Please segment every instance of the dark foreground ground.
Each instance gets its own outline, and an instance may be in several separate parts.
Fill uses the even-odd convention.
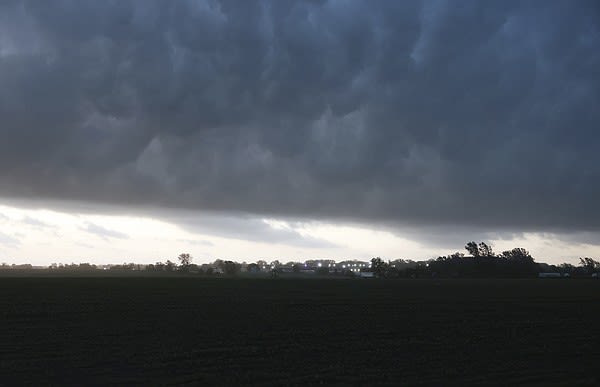
[[[136,383],[145,385],[191,383],[226,385],[238,384],[277,385],[317,384],[362,385],[391,384],[529,384],[569,386],[600,383],[600,281],[584,280],[241,280],[180,278],[0,278],[0,384],[113,384]]]

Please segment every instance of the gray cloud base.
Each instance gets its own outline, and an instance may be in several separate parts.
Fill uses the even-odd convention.
[[[0,4],[0,195],[42,199],[68,199],[129,205],[170,207],[419,226],[455,225],[521,231],[600,230],[600,162],[598,125],[600,116],[600,11],[596,2],[470,2],[204,1],[28,2],[13,1]]]

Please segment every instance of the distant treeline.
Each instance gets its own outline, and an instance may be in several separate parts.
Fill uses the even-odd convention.
[[[522,247],[504,251],[499,254],[495,254],[491,246],[483,242],[477,243],[473,241],[467,243],[465,247],[468,255],[459,252],[423,262],[417,262],[416,267],[399,268],[378,258],[372,260],[372,268],[378,277],[413,277],[474,278],[489,277],[508,278],[531,277],[536,276],[540,273],[558,273],[569,276],[585,276],[593,274],[600,270],[600,262],[588,257],[581,258],[578,266],[566,263],[558,265],[552,265],[544,263],[537,263],[528,251]]]
[[[47,267],[35,267],[29,264],[19,265],[2,263],[0,269],[39,270],[48,270],[62,272],[87,272],[100,270],[119,271],[141,271],[149,273],[173,273],[209,276],[259,275],[276,277],[281,276],[303,276],[312,275],[338,277],[417,278],[519,278],[534,277],[541,273],[558,273],[562,276],[584,277],[597,274],[600,270],[600,261],[587,257],[581,258],[578,266],[566,263],[555,265],[537,262],[525,248],[516,248],[497,254],[493,251],[491,246],[483,242],[477,243],[472,241],[465,245],[466,254],[459,252],[424,261],[418,261],[399,259],[391,261],[385,261],[379,257],[373,258],[369,261],[350,260],[339,262],[331,260],[310,260],[303,262],[291,262],[283,263],[277,260],[268,263],[262,260],[250,263],[218,259],[211,263],[197,265],[192,263],[192,256],[186,253],[178,255],[177,262],[169,260],[152,264],[143,264],[127,263],[116,265],[96,265],[88,263],[74,264],[53,264]]]

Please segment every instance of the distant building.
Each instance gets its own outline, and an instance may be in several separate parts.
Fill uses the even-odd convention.
[[[542,272],[538,274],[539,279],[540,278],[561,278],[561,274],[560,273],[548,272]]]

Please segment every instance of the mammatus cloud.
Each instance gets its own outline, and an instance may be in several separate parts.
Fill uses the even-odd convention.
[[[458,225],[509,232],[559,230],[599,231],[600,227],[600,156],[598,152],[600,112],[600,12],[597,2],[474,2],[270,1],[150,1],[2,2],[0,15],[0,195],[43,199],[60,198],[130,205],[237,211],[263,215],[334,219],[416,227]],[[87,225],[87,231],[108,237],[124,237]],[[277,238],[298,240],[293,231],[277,230]]]
[[[129,239],[128,235],[117,231],[108,229],[96,224],[87,221],[86,225],[81,227],[80,229],[87,232],[95,235],[107,241],[109,238],[120,239]]]

